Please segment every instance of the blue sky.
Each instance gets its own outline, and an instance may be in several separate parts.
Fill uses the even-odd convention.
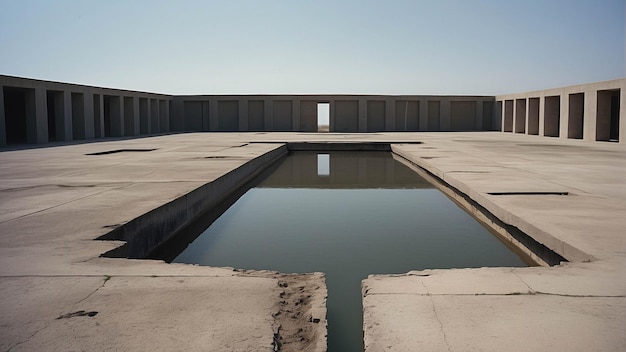
[[[0,73],[49,80],[173,94],[303,94],[307,93],[380,94],[503,94],[625,77],[625,0],[526,0],[298,1],[258,1],[58,0],[0,0]]]

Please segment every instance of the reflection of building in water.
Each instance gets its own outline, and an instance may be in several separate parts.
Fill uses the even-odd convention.
[[[357,188],[432,188],[432,185],[408,168],[392,158],[390,152],[333,152],[327,153],[305,152],[295,152],[285,159],[279,167],[257,187],[264,188],[342,188],[346,189]]]

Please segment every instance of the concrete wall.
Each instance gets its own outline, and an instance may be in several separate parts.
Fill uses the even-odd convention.
[[[59,141],[90,140],[96,138],[130,136],[170,131],[168,127],[155,130],[155,123],[161,116],[157,111],[169,114],[169,109],[164,108],[173,98],[167,95],[122,90],[37,80],[0,75],[0,146],[11,144],[40,144]],[[169,116],[163,116],[163,121],[169,121]],[[155,106],[154,110],[148,107]]]
[[[570,139],[582,139],[588,141],[610,141],[622,143],[626,143],[626,78],[615,80],[521,93],[496,96],[496,105],[504,107],[495,113],[500,118],[501,131]]]
[[[626,110],[622,108],[626,100],[626,79],[622,79],[540,91],[498,96],[419,96],[415,95],[395,96],[373,95],[293,95],[175,96],[36,80],[0,75],[0,145],[81,140],[99,138],[146,135],[160,133],[190,131],[288,131],[317,132],[317,103],[330,103],[330,131],[343,133],[397,131],[480,131],[491,130],[594,141],[623,141],[626,130]]]

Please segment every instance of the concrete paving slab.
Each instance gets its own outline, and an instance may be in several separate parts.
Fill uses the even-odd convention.
[[[204,184],[226,184],[222,178],[288,142],[381,142],[398,143],[394,150],[425,170],[435,174],[508,223],[561,252],[571,262],[553,267],[429,270],[399,275],[374,275],[364,281],[364,328],[367,351],[506,350],[589,350],[610,351],[626,349],[621,333],[626,325],[625,302],[626,239],[623,235],[626,201],[626,146],[612,143],[597,143],[505,133],[378,133],[374,134],[246,133],[192,133],[0,152],[0,298],[3,349],[21,350],[66,350],[71,347],[99,350],[145,350],[142,340],[161,348],[166,338],[191,351],[210,343],[222,350],[262,349],[273,340],[277,324],[282,324],[283,350],[325,350],[325,289],[322,275],[284,276],[272,272],[252,273],[163,262],[99,257],[124,242],[94,240],[101,236],[197,189]],[[302,316],[306,319],[290,326],[277,318],[275,307],[287,293],[278,283],[287,279],[308,287],[312,296]],[[550,191],[568,191],[573,196],[519,195],[489,195],[494,192]],[[99,311],[94,317],[80,316],[56,320],[58,316],[75,310]],[[86,154],[123,149],[157,149],[150,152],[124,152],[95,156]],[[233,321],[245,315],[253,324],[236,324],[241,330],[232,336]],[[238,307],[255,302],[256,306],[244,314]],[[210,194],[207,189],[186,199],[190,201]],[[314,325],[308,322],[313,316],[320,321]],[[75,302],[87,303],[91,306],[76,306]],[[205,303],[205,294],[215,298]],[[306,343],[294,344],[302,336]],[[172,315],[172,322],[160,317]],[[297,335],[301,327],[307,336]],[[206,329],[198,332],[197,323]],[[180,318],[188,312],[190,319]]]

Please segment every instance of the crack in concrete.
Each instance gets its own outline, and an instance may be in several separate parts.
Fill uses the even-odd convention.
[[[510,273],[516,276],[528,289],[530,293],[532,293],[536,291],[532,289],[529,284],[522,279],[519,275],[512,270],[510,270]]]
[[[424,282],[423,281],[421,282],[427,293],[427,296],[429,296],[431,301],[432,309],[436,319],[438,322],[440,326],[440,330],[443,336],[444,342],[446,344],[447,348],[448,351],[452,351],[452,349],[447,339],[447,336],[445,332],[443,324],[440,319],[437,312],[435,307],[435,303],[432,295],[430,294],[428,289]]]
[[[103,278],[103,283],[93,291],[87,295],[87,296],[80,300],[74,303],[73,305],[76,305],[86,300],[98,291],[105,286],[106,282],[110,280],[111,278],[111,276],[105,275],[104,280]]]
[[[73,202],[79,201],[83,199],[91,197],[112,190],[116,189],[120,189],[130,186],[126,185],[124,186],[107,188],[100,191],[96,192],[64,202],[42,209],[23,215],[0,222],[2,224],[13,221],[21,219],[53,209],[59,207],[66,205]]]
[[[30,336],[24,340],[17,343],[7,349],[6,352],[9,352],[20,345],[26,343],[32,339],[40,332],[45,329],[49,327],[49,324],[44,324],[46,325],[38,329]]]

